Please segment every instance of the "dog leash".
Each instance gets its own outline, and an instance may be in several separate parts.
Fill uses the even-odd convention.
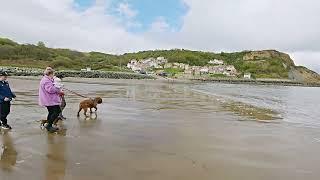
[[[71,93],[76,95],[80,97],[87,98],[89,97],[85,96],[73,91],[66,88],[62,88],[65,90],[71,92]]]

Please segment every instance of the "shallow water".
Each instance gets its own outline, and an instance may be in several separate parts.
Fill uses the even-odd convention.
[[[103,97],[104,103],[100,106],[97,114],[93,114],[90,119],[76,118],[77,109],[80,98],[71,94],[67,94],[67,107],[64,113],[68,119],[61,125],[65,130],[57,134],[50,135],[40,129],[38,120],[45,118],[46,110],[37,106],[37,91],[38,81],[14,79],[11,83],[19,98],[14,102],[12,114],[9,121],[15,129],[8,133],[2,130],[1,143],[5,147],[1,155],[0,180],[32,179],[36,180],[73,179],[81,180],[126,179],[167,180],[222,179],[226,180],[241,179],[251,180],[262,179],[270,179],[289,180],[299,179],[318,180],[320,176],[319,168],[320,162],[320,136],[318,127],[298,126],[285,120],[283,113],[264,106],[258,108],[255,104],[217,95],[213,95],[199,91],[203,85],[181,84],[176,85],[145,81],[122,81],[98,80],[99,84],[73,83],[66,83],[66,87],[85,95],[92,97],[98,95]],[[272,123],[261,123],[255,120],[270,120],[264,117],[278,117],[279,115],[284,119],[271,119]]]
[[[264,109],[271,110],[277,114],[276,116],[284,120],[285,121],[299,125],[311,127],[316,127],[320,128],[320,113],[319,109],[320,99],[320,88],[309,87],[277,86],[259,86],[240,84],[212,84],[204,84],[196,85],[192,86],[192,89],[198,91],[212,95],[218,97],[239,103],[250,105]]]

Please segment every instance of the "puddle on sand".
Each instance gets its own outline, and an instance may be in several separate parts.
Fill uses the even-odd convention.
[[[216,105],[214,106],[218,106],[218,110],[216,111],[222,111],[229,112],[240,117],[240,121],[254,121],[266,123],[277,123],[281,122],[276,120],[282,120],[280,113],[273,110],[267,108],[263,108],[251,105],[246,103],[234,101],[230,99],[225,99],[216,95],[208,94],[201,91],[193,91],[195,96],[201,97],[202,102],[208,102],[207,104],[203,104],[203,108],[205,109],[209,107],[210,107],[210,103]],[[206,99],[206,101],[203,100]]]
[[[252,120],[254,120],[258,122],[271,123],[280,122],[275,120],[281,120],[280,115],[279,113],[274,111],[270,109],[261,108],[257,107],[247,104],[239,102],[224,102],[223,104],[222,102],[222,107],[231,112],[242,117],[241,121]]]
[[[17,156],[18,154],[16,150],[12,139],[10,134],[6,131],[2,130],[1,132],[2,138],[2,142],[3,142],[0,152],[1,150],[0,168],[5,171],[12,171],[17,162]]]

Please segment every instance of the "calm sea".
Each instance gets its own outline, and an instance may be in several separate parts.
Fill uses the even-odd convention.
[[[250,85],[240,84],[229,84],[209,83],[204,84],[194,85],[191,89],[222,98],[226,100],[230,100],[244,103],[252,105],[258,107],[270,109],[274,110],[280,113],[281,118],[285,121],[292,123],[296,123],[300,125],[309,126],[313,126],[320,127],[320,88],[304,87],[295,87],[273,86]]]

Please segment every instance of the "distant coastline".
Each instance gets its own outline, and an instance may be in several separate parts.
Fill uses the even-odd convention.
[[[241,84],[264,85],[270,85],[293,86],[318,87],[320,87],[320,83],[308,83],[295,81],[291,80],[281,79],[250,79],[228,78],[209,78],[205,77],[185,78],[186,77],[178,78],[166,78],[158,76],[152,76],[135,73],[119,72],[94,71],[86,72],[83,71],[65,70],[62,71],[57,71],[58,74],[61,74],[67,78],[71,81],[75,81],[77,77],[78,78],[89,79],[87,78],[94,79],[111,79],[144,80],[157,80],[157,82],[170,83],[203,83],[201,82],[207,83],[211,82],[215,83],[236,84]],[[32,68],[5,67],[0,66],[0,70],[4,70],[8,71],[10,75],[16,78],[34,79],[38,77],[42,76],[42,69]]]
[[[254,79],[256,80],[250,79],[252,80],[244,79],[219,79],[216,78],[212,79],[190,79],[193,81],[211,82],[218,83],[237,84],[245,84],[264,85],[272,85],[291,86],[295,86],[314,87],[320,87],[320,83],[310,83],[294,81],[290,80],[272,79]]]

